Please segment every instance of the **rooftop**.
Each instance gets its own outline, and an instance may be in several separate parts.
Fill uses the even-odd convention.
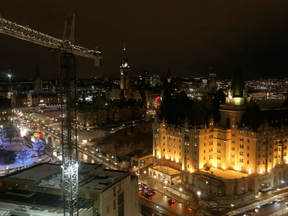
[[[167,166],[163,166],[157,165],[158,166],[153,166],[152,169],[157,170],[162,173],[170,175],[170,176],[177,175],[181,174],[182,172],[180,171]]]
[[[240,179],[244,177],[248,177],[248,174],[247,174],[240,172],[232,170],[222,170],[215,168],[209,168],[211,169],[207,171],[205,170],[201,170],[201,171],[210,175],[214,175],[218,177],[220,177],[224,179]]]
[[[103,170],[102,165],[97,164],[81,163],[79,166],[79,174],[78,176],[79,188],[94,189],[105,190],[111,186],[115,183],[126,177],[130,176],[130,172],[123,171],[104,169]],[[31,180],[35,182],[38,181],[40,182],[38,186],[41,187],[57,189],[61,189],[61,180],[62,178],[60,165],[52,164],[39,164],[38,166],[32,167],[7,176],[9,178],[15,178],[22,179]]]

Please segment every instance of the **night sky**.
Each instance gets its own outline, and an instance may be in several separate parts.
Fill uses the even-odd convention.
[[[123,44],[126,44],[128,60],[131,67],[131,78],[143,74],[146,68],[152,73],[165,77],[169,68],[173,76],[198,77],[207,75],[208,67],[213,66],[218,75],[231,78],[236,66],[241,65],[245,78],[287,76],[288,42],[288,1],[282,0],[251,0],[231,1],[213,0],[209,1],[191,0],[182,1],[142,0],[83,0],[79,1],[63,0],[0,0],[0,13],[2,17],[22,25],[29,25],[34,29],[58,38],[62,38],[65,14],[68,11],[76,11],[75,44],[93,49],[95,44],[99,44],[103,53],[103,65],[100,69],[95,67],[92,59],[77,58],[77,73],[79,78],[84,78],[93,75],[99,75],[119,78],[119,65],[120,65],[123,53]],[[33,78],[36,64],[38,62],[44,79],[54,79],[58,77],[58,54],[48,52],[48,48],[0,34],[0,71],[12,70],[15,79]],[[5,81],[6,77],[1,75],[0,79]]]

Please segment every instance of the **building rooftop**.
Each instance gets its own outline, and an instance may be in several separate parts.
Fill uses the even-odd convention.
[[[22,171],[17,172],[13,174],[10,174],[9,177],[21,179],[23,179],[35,181],[39,180],[51,175],[56,174],[61,172],[61,168],[60,165],[46,164],[40,164],[40,166],[31,167]]]
[[[182,173],[181,171],[177,170],[167,166],[163,166],[157,165],[158,166],[153,166],[152,169],[157,170],[160,172],[164,173],[165,174],[172,175],[170,176],[177,175],[178,175]]]
[[[125,171],[111,170],[102,168],[102,165],[96,164],[81,163],[79,166],[79,174],[78,176],[79,188],[94,189],[105,190],[113,185],[113,184],[130,175],[130,173]],[[61,182],[62,178],[61,169],[60,165],[52,164],[40,164],[37,166],[33,167],[11,174],[6,177],[15,178],[29,180],[36,182],[40,182],[37,186],[41,187],[57,189],[61,189]]]
[[[244,177],[248,177],[248,174],[247,174],[240,172],[232,170],[223,170],[225,171],[215,168],[210,168],[210,170],[206,171],[205,170],[201,170],[201,171],[210,175],[214,175],[218,177],[220,177],[224,179],[240,179]]]

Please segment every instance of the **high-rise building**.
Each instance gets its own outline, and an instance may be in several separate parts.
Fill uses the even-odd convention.
[[[261,110],[255,102],[248,96],[241,70],[237,67],[232,84],[225,101],[218,100],[218,106],[215,101],[195,102],[187,115],[183,117],[184,110],[189,104],[185,98],[181,101],[182,96],[175,99],[179,105],[183,107],[180,111],[175,109],[177,113],[168,112],[169,106],[176,106],[170,98],[170,105],[163,101],[166,106],[163,110],[170,115],[169,119],[162,113],[153,124],[153,155],[155,159],[155,166],[149,168],[149,175],[161,181],[166,181],[171,184],[177,176],[181,177],[183,182],[192,188],[197,188],[203,191],[220,204],[231,204],[231,198],[235,205],[254,199],[256,193],[287,185],[288,175],[288,141],[288,108],[284,107]],[[171,119],[171,113],[176,116]],[[213,104],[214,111],[210,108]],[[161,164],[162,170],[157,165]]]
[[[122,64],[121,62],[120,69],[120,89],[123,93],[123,95],[125,98],[129,98],[130,96],[130,67],[128,63],[128,60],[126,52],[126,47],[124,43],[123,55]]]

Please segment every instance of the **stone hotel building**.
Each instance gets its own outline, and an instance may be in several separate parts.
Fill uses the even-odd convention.
[[[171,92],[167,93],[162,102],[163,108],[153,124],[153,155],[156,160],[155,162],[168,169],[181,171],[180,176],[183,183],[192,188],[202,191],[207,194],[219,204],[230,205],[232,199],[235,205],[254,199],[256,194],[261,193],[287,185],[288,165],[287,145],[288,135],[287,121],[288,117],[288,108],[283,106],[271,109],[260,109],[256,103],[248,96],[245,87],[245,83],[240,69],[237,69],[228,94],[225,98],[216,94],[213,101],[194,102],[185,116],[183,107],[189,107],[188,100],[180,96],[174,96]],[[171,179],[170,184],[175,176],[169,176],[169,171],[165,173],[159,169],[152,167],[149,171],[149,175],[160,180]],[[174,108],[176,103],[181,108]],[[173,112],[181,113],[173,116]]]

